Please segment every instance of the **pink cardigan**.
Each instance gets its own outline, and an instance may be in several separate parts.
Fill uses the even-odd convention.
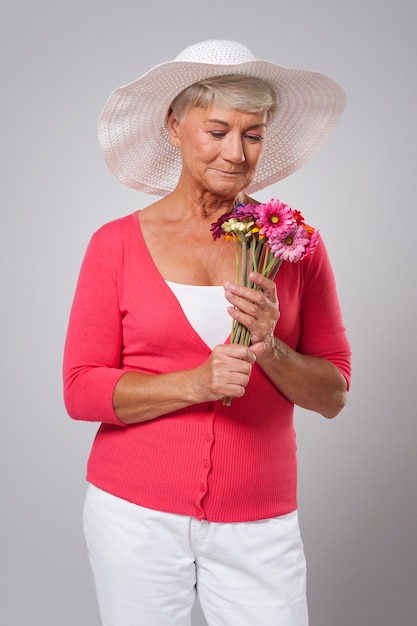
[[[297,508],[296,487],[297,483],[296,442],[293,424],[293,405],[273,385],[256,364],[244,398],[233,400],[231,407],[224,407],[220,401],[198,404],[137,425],[125,426],[115,415],[112,402],[113,389],[126,370],[154,374],[197,367],[209,356],[210,349],[190,325],[174,295],[155,266],[144,242],[136,213],[104,225],[93,235],[84,258],[70,317],[64,357],[64,397],[68,413],[74,419],[101,422],[88,461],[87,480],[114,495],[146,507],[214,521],[231,522],[263,519],[289,513]],[[297,264],[283,263],[276,279],[281,313],[275,332],[281,339],[300,352],[330,359],[350,381],[350,350],[343,325],[332,271],[324,245],[320,243],[314,254]]]

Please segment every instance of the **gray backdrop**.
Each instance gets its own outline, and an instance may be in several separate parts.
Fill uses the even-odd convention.
[[[349,102],[340,124],[320,154],[298,173],[256,195],[261,200],[278,197],[299,209],[321,230],[331,255],[353,352],[354,375],[348,407],[332,422],[306,411],[297,411],[300,470],[300,516],[309,568],[309,600],[312,626],[409,626],[415,623],[417,586],[415,410],[416,298],[416,42],[411,0],[352,0],[343,4],[328,0],[234,2],[181,0],[171,3],[155,0],[146,7],[136,0],[15,1],[2,4],[1,25],[2,114],[1,255],[2,404],[1,469],[1,623],[8,626],[99,625],[91,577],[84,550],[80,518],[85,486],[85,464],[96,426],[70,421],[64,410],[61,386],[61,361],[68,314],[82,257],[92,232],[103,223],[147,205],[155,198],[127,189],[106,169],[96,138],[96,120],[111,90],[175,55],[187,45],[208,38],[236,39],[247,44],[256,55],[285,65],[318,69],[338,80],[346,90]],[[206,624],[197,604],[194,611],[194,626]]]

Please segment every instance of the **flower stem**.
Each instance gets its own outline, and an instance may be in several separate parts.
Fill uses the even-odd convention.
[[[241,284],[246,287],[248,282],[248,250],[247,239],[244,237],[241,244],[242,248],[242,269]]]

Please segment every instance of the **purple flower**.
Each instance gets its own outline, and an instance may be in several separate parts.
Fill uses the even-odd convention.
[[[234,210],[235,218],[236,216],[239,220],[248,219],[253,219],[255,222],[258,218],[258,205],[252,204],[242,205],[244,204],[238,204]]]
[[[215,240],[221,237],[224,233],[222,227],[224,223],[234,216],[234,210],[229,211],[220,216],[216,222],[212,223],[210,230],[212,233],[213,239]]]

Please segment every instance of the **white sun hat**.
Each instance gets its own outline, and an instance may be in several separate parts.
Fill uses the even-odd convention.
[[[159,196],[165,196],[176,187],[182,166],[180,151],[171,145],[167,128],[167,113],[174,98],[185,88],[198,81],[215,76],[235,74],[255,77],[265,80],[277,91],[278,109],[267,130],[263,151],[254,179],[247,191],[252,192],[262,189],[288,176],[308,162],[322,146],[339,119],[345,104],[345,93],[337,83],[319,72],[285,67],[263,60],[258,60],[246,46],[238,42],[223,40],[208,40],[189,46],[172,61],[158,65],[136,80],[112,92],[99,119],[98,135],[106,163],[119,180],[131,188]]]

